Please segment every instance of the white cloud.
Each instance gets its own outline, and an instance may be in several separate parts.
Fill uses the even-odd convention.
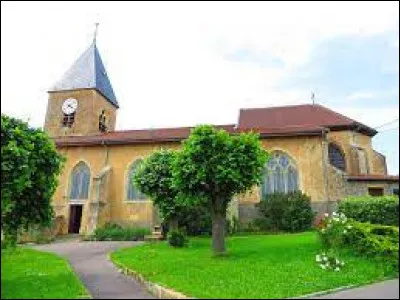
[[[361,91],[357,92],[353,92],[349,94],[346,98],[346,100],[352,101],[362,99],[372,99],[376,97],[375,93],[371,92],[364,92]]]
[[[275,88],[282,78],[296,68],[311,59],[309,54],[322,40],[347,35],[375,35],[387,32],[398,32],[393,42],[398,47],[399,2],[176,2],[114,2],[1,2],[1,98],[2,112],[26,119],[30,118],[32,124],[39,127],[43,124],[47,101],[47,90],[91,43],[95,22],[100,21],[98,40],[99,49],[106,66],[121,107],[118,114],[117,128],[122,129],[165,126],[182,126],[205,122],[217,124],[236,122],[240,107],[257,107],[310,102],[310,91],[300,90],[286,90],[278,93]],[[251,63],[240,63],[229,61],[225,55],[239,49],[249,49],[254,53],[268,53],[284,61],[284,68],[262,68]],[[389,108],[344,108],[337,106],[332,108],[369,125],[378,125],[396,116],[396,112]],[[370,91],[359,91],[349,95],[349,99],[372,98]]]

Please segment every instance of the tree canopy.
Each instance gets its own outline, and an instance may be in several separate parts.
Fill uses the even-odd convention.
[[[27,228],[32,225],[48,225],[52,219],[53,215],[53,210],[51,204],[51,199],[58,182],[57,177],[61,170],[64,159],[61,155],[57,153],[54,143],[48,135],[40,129],[30,128],[26,122],[1,114],[1,215],[1,226],[6,235],[10,234],[15,237],[16,232],[20,229]]]
[[[208,204],[211,208],[213,224],[213,246],[215,254],[223,254],[225,250],[224,240],[227,204],[231,201],[233,196],[247,191],[260,182],[262,171],[268,158],[267,152],[263,149],[258,135],[254,133],[243,133],[231,136],[227,131],[215,129],[212,125],[202,125],[195,128],[190,135],[183,143],[182,148],[174,162],[173,169],[173,183],[185,195],[208,199]]]

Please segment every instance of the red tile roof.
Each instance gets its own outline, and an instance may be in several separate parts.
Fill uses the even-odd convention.
[[[377,131],[367,126],[340,114],[320,105],[305,104],[307,105],[300,105],[264,108],[241,109],[240,112],[238,127],[240,129],[245,129],[258,127],[269,128],[278,128],[291,126],[324,127],[334,130],[353,129],[357,129],[371,136],[375,135]]]
[[[247,109],[240,110],[239,124],[236,128],[234,124],[226,125],[216,125],[215,127],[223,129],[233,134],[235,133],[252,131],[260,133],[260,136],[265,138],[270,137],[299,136],[304,135],[310,136],[317,135],[322,135],[323,131],[327,128],[331,130],[342,130],[347,129],[360,130],[369,135],[373,135],[377,132],[369,127],[337,113],[320,105],[308,105]],[[125,144],[180,141],[188,137],[193,127],[178,127],[176,128],[166,128],[116,131],[89,136],[68,136],[55,138],[56,145],[60,147],[65,146],[95,145],[104,144]]]
[[[357,175],[349,175],[347,178],[348,181],[386,181],[399,182],[399,176],[388,175],[368,174],[359,174]]]
[[[180,141],[188,137],[193,127],[180,127],[176,128],[163,128],[151,129],[129,130],[114,131],[90,136],[68,136],[55,138],[55,142],[57,146],[71,146],[88,145],[111,144],[131,144],[138,143],[161,142],[167,142]],[[216,127],[234,133],[234,125],[217,125]]]

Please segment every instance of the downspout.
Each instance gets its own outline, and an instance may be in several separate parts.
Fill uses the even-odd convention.
[[[103,143],[101,143],[105,149],[105,157],[104,166],[105,168],[108,164],[109,156],[109,147],[108,149],[107,145],[103,139],[102,142]]]
[[[322,157],[323,163],[322,161],[323,173],[324,188],[326,203],[326,209],[325,213],[329,211],[330,198],[329,191],[329,179],[327,165],[326,147],[328,144],[327,134],[329,131],[329,129],[325,127],[322,131]]]

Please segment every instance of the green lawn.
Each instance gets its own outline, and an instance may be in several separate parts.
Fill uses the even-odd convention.
[[[14,251],[6,251],[2,250],[1,257],[1,298],[5,299],[54,298],[60,299],[65,298],[71,299],[76,298],[89,298],[87,291],[75,274],[67,261],[53,254],[37,251],[32,249],[18,248]]]
[[[385,278],[385,272],[383,267],[372,261],[344,253],[340,258],[344,260],[346,264],[341,272],[324,271],[315,262],[315,256],[319,251],[319,243],[315,232],[308,232],[299,234],[232,237],[227,240],[229,252],[228,256],[220,258],[212,257],[210,247],[210,238],[198,238],[192,239],[188,248],[180,249],[173,249],[165,243],[144,244],[143,246],[118,250],[111,255],[112,260],[140,273],[148,280],[176,290],[190,296],[200,298],[279,298],[292,297],[352,284],[362,284]]]

